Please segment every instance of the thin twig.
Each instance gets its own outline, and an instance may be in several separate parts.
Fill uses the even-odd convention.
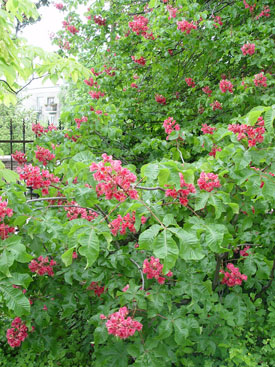
[[[136,200],[140,202],[141,202],[152,215],[160,224],[164,229],[168,229],[166,227],[161,221],[155,214],[151,209],[143,200],[139,199]]]
[[[141,290],[144,290],[144,283],[145,285],[144,279],[143,272],[140,266],[136,261],[131,258],[130,257],[130,261],[134,264],[135,264],[139,271],[141,276],[142,281],[142,285]]]
[[[178,142],[177,140],[176,146],[177,144],[177,149],[180,155],[181,160],[183,164],[185,163],[182,155],[182,152],[180,151]]]
[[[166,190],[164,188],[160,187],[148,187],[138,186],[134,186],[135,189],[150,190],[150,191],[153,190],[160,190],[165,192]]]
[[[31,199],[26,201],[26,203],[33,202],[45,201],[54,200],[69,200],[65,197],[47,197],[45,198]]]

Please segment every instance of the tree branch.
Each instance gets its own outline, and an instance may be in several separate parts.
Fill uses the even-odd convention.
[[[134,264],[135,264],[139,271],[141,276],[142,281],[142,285],[141,289],[144,290],[144,283],[145,285],[144,280],[143,272],[140,266],[136,261],[131,258],[130,257],[130,261]]]

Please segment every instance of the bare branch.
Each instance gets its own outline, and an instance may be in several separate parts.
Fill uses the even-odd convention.
[[[130,261],[134,264],[135,264],[139,271],[141,276],[142,281],[142,285],[141,289],[144,290],[144,283],[145,285],[144,280],[144,278],[142,269],[138,263],[134,260],[131,258],[130,257]]]

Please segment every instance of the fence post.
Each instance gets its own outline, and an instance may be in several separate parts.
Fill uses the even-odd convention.
[[[13,170],[13,160],[12,156],[13,152],[13,132],[12,119],[10,119],[10,152],[11,166],[11,170]]]
[[[23,119],[23,152],[26,153],[26,149],[25,136],[25,119]]]

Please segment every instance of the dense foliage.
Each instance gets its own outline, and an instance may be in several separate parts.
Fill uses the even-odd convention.
[[[68,127],[67,131],[48,131],[36,125],[37,139],[28,158],[34,165],[21,165],[18,184],[14,175],[4,177],[9,183],[1,186],[0,231],[1,346],[0,365],[39,365],[140,367],[149,366],[223,367],[246,366],[272,367],[275,355],[275,283],[274,210],[275,196],[274,99],[272,15],[275,7],[272,2],[214,1],[166,0],[93,2],[87,11],[85,23],[73,8],[74,2],[69,0],[55,6],[65,13],[64,28],[56,37],[62,56],[74,56],[92,72],[86,80],[70,84],[69,94],[71,103],[61,117]],[[39,197],[31,200],[25,194],[30,186]],[[38,351],[42,359],[36,363],[34,356]]]

